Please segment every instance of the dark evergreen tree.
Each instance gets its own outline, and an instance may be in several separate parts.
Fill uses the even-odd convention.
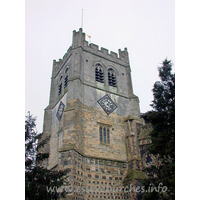
[[[47,159],[49,155],[48,153],[37,153],[40,148],[44,147],[49,138],[46,138],[37,144],[38,139],[41,138],[42,134],[38,134],[36,127],[36,118],[29,114],[29,116],[26,116],[25,125],[25,200],[45,200],[58,199],[61,197],[65,196],[65,191],[61,191],[60,189],[64,182],[67,174],[67,170],[58,171],[54,170],[50,170],[40,164]]]
[[[36,117],[32,117],[29,113],[29,116],[24,116],[26,117],[25,124],[25,171],[27,172],[32,170],[30,169],[33,169],[35,161],[36,155],[36,148],[37,136],[39,136],[36,129]]]
[[[159,74],[161,81],[157,81],[154,85],[153,89],[153,93],[154,99],[151,105],[153,107],[153,111],[148,112],[148,118],[152,125],[153,129],[150,134],[152,142],[148,149],[151,154],[158,155],[158,165],[146,169],[146,173],[148,174],[148,178],[144,180],[143,184],[146,186],[146,189],[150,188],[150,190],[143,194],[143,199],[153,200],[160,199],[165,199],[170,200],[175,199],[175,75],[172,71],[172,62],[166,59],[162,62],[162,66],[158,68]],[[160,187],[159,191],[149,192],[154,188],[158,188],[159,185],[162,189]]]

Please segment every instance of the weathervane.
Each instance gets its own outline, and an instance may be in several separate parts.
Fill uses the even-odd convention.
[[[91,36],[87,34],[87,36],[89,39],[89,46],[91,43]]]

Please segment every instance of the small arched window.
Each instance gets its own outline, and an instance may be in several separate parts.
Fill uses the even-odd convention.
[[[67,74],[69,69],[68,65],[65,70],[65,74]]]
[[[104,126],[104,132],[103,130],[104,134],[104,143],[106,143],[106,128]]]
[[[68,69],[70,68],[66,67],[65,72],[65,77],[64,84],[64,88],[67,87],[68,81]]]
[[[96,64],[95,71],[95,80],[99,82],[104,83],[104,75],[103,66],[102,68],[101,64],[97,63],[99,64]]]
[[[111,86],[116,87],[117,86],[116,81],[116,76],[115,71],[111,68],[109,68],[108,71],[108,84]]]
[[[110,137],[109,132],[109,128],[107,128],[107,143],[110,143]]]
[[[103,142],[102,137],[102,127],[99,127],[100,140],[100,142]]]
[[[109,128],[103,127],[105,126],[101,126],[100,125],[99,130],[100,143],[105,143],[109,144],[110,142],[110,137]]]
[[[63,74],[61,74],[60,77],[60,82],[62,80],[63,76]]]

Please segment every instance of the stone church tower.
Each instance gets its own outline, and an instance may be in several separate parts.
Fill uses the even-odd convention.
[[[139,142],[139,127],[144,124],[144,120],[140,116],[139,99],[133,92],[129,59],[127,48],[116,53],[103,48],[99,49],[97,45],[88,43],[85,39],[85,35],[80,27],[79,32],[73,31],[73,37],[72,44],[65,55],[59,61],[53,60],[49,106],[45,110],[44,118],[43,137],[51,136],[45,150],[50,153],[48,161],[48,168],[57,170],[67,168],[69,172],[65,187],[75,189],[68,193],[67,199],[77,199],[81,200],[92,199],[129,199],[130,194],[119,191],[106,191],[105,187],[122,187],[124,179],[129,169],[140,170],[142,165],[140,157]],[[79,187],[87,189],[97,188],[97,190],[85,192],[75,191]],[[105,188],[101,192],[100,188]]]

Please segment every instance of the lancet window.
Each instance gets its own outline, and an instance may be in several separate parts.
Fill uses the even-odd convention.
[[[100,143],[105,143],[109,144],[110,142],[110,137],[109,128],[101,126],[99,128],[99,133]]]

